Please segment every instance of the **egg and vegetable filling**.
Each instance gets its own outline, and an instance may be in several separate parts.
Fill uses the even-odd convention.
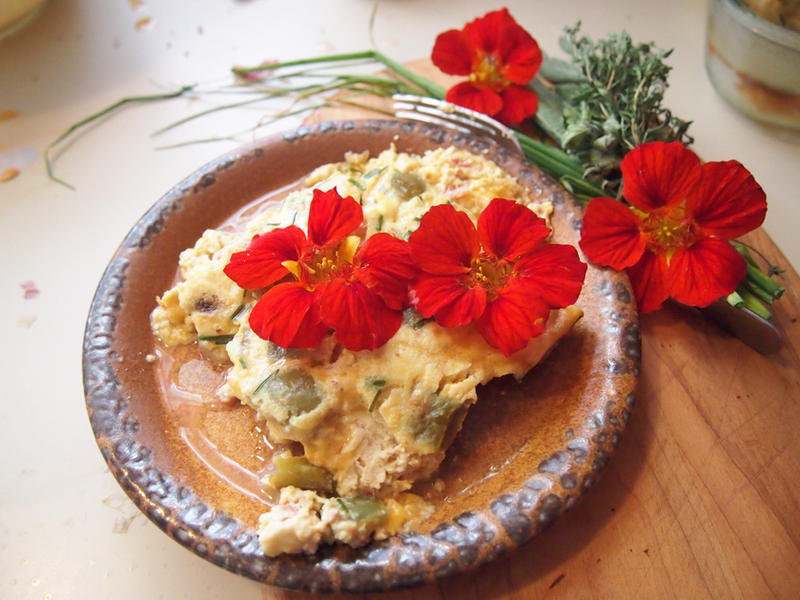
[[[474,221],[494,197],[516,200],[546,219],[552,213],[552,204],[530,197],[529,192],[491,161],[455,148],[435,149],[421,156],[398,153],[392,147],[374,158],[365,153],[346,155],[344,162],[319,167],[306,181],[306,188],[289,194],[276,206],[257,214],[240,233],[210,230],[180,256],[180,282],[161,296],[150,320],[155,334],[166,347],[197,342],[213,360],[230,364],[220,395],[232,397],[253,408],[274,442],[298,442],[304,455],[277,454],[264,484],[280,489],[280,501],[260,518],[259,536],[263,552],[271,557],[283,552],[314,552],[319,544],[338,541],[357,546],[414,526],[432,511],[423,500],[409,491],[415,481],[429,478],[441,463],[470,406],[477,400],[476,386],[509,373],[520,380],[570,329],[583,313],[575,306],[551,311],[544,333],[531,339],[525,348],[508,356],[487,344],[473,325],[444,328],[407,307],[399,331],[376,350],[350,351],[329,336],[312,349],[283,348],[254,334],[247,317],[260,292],[243,290],[222,272],[233,253],[242,251],[256,234],[293,224],[305,229],[314,188],[325,191],[335,187],[341,196],[351,196],[362,205],[366,237],[380,230],[405,240],[431,206],[450,202]]]

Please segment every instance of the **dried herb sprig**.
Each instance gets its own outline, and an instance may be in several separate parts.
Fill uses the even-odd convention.
[[[581,161],[584,177],[602,187],[607,195],[620,197],[621,177],[619,166],[625,154],[642,143],[657,141],[679,141],[687,145],[693,141],[687,132],[691,122],[677,118],[663,104],[668,75],[671,69],[664,61],[671,53],[648,43],[635,44],[626,32],[610,34],[607,38],[595,41],[588,37],[579,35],[580,23],[566,29],[559,43],[571,62],[547,57],[540,74],[550,85],[539,81],[532,86],[540,97],[540,109],[536,119],[539,126],[566,152]]]

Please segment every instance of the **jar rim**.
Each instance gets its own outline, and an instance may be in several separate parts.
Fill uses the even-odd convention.
[[[739,0],[714,0],[714,5],[719,5],[722,10],[729,14],[753,34],[788,48],[800,51],[800,32],[791,29],[772,22],[756,14]]]

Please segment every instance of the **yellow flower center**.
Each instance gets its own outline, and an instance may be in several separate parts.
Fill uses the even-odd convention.
[[[696,237],[693,229],[691,220],[686,217],[685,204],[682,203],[676,206],[660,209],[649,214],[636,211],[642,219],[641,230],[647,237],[647,249],[657,254],[662,254],[669,260],[677,249],[690,247],[694,242]]]
[[[490,299],[496,299],[497,295],[496,289],[505,286],[509,278],[512,274],[512,265],[505,261],[498,262],[496,259],[481,255],[480,257],[473,259],[471,266],[471,277],[474,285],[480,286],[486,289]]]
[[[510,83],[503,75],[500,70],[501,65],[495,55],[491,54],[481,54],[480,59],[473,64],[469,78],[471,82],[484,85],[498,92],[503,91]]]
[[[362,240],[357,236],[347,236],[338,246],[331,248],[323,248],[319,250],[303,262],[293,261],[285,261],[281,264],[299,281],[303,282],[307,290],[313,290],[316,284],[329,281],[338,276],[344,276],[348,270],[352,267],[354,256]]]

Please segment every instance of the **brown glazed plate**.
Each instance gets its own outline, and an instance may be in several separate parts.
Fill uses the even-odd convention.
[[[517,547],[553,523],[590,489],[617,445],[635,400],[633,394],[640,367],[640,338],[637,314],[629,282],[623,275],[590,266],[578,304],[586,313],[573,330],[521,383],[505,376],[479,389],[479,396],[437,474],[442,483],[428,490],[436,511],[418,530],[355,549],[343,546],[322,546],[316,554],[266,558],[259,548],[256,530],[258,513],[266,511],[263,501],[209,467],[187,441],[185,426],[168,407],[156,363],[146,360],[156,347],[148,322],[156,297],[173,284],[179,252],[192,245],[205,229],[221,225],[244,206],[300,181],[318,165],[341,161],[346,151],[378,153],[394,142],[398,150],[419,153],[434,147],[453,145],[487,155],[537,195],[549,196],[554,202],[554,241],[577,245],[582,210],[559,186],[517,155],[510,154],[487,141],[418,123],[395,121],[345,121],[305,127],[240,148],[208,164],[173,188],[135,224],[110,262],[100,282],[90,310],[84,338],[83,365],[87,409],[99,448],[118,482],[139,508],[173,539],[217,565],[267,584],[319,592],[341,591],[364,592],[410,587],[473,568]],[[251,467],[256,445],[252,418],[241,406],[216,425],[215,447],[244,472]]]

